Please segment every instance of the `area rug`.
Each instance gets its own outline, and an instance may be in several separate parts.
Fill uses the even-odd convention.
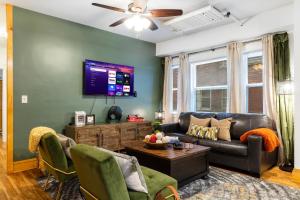
[[[239,173],[230,171],[215,167],[210,167],[210,172],[207,179],[201,179],[194,181],[189,184],[184,186],[179,189],[181,199],[192,200],[300,200],[300,190],[294,188],[271,183],[263,181],[263,180]],[[79,190],[79,182],[77,178],[73,178],[64,185],[61,200],[80,200],[84,199]],[[55,190],[58,183],[54,179],[49,185],[47,192],[48,192],[53,199],[55,195]],[[41,187],[45,184],[46,178],[39,178],[38,182]]]

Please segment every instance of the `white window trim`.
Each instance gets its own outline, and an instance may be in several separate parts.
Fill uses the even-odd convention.
[[[178,112],[178,110],[174,110],[173,103],[173,92],[176,91],[177,91],[177,104],[176,108],[178,109],[178,85],[179,83],[177,79],[177,88],[173,88],[173,70],[178,69],[179,69],[179,65],[172,65],[172,69],[171,82],[172,86],[171,84],[172,91],[171,100],[170,106],[171,104],[171,113],[173,114],[177,114]],[[179,77],[179,74],[178,75]]]
[[[192,96],[193,108],[194,111],[197,111],[196,102],[196,92],[200,90],[209,90],[226,89],[227,91],[227,100],[226,105],[227,103],[226,110],[227,113],[228,109],[228,88],[228,77],[227,80],[227,85],[208,86],[197,87],[196,84],[196,67],[199,65],[207,64],[216,62],[225,61],[227,62],[227,57],[221,57],[219,58],[209,59],[209,60],[198,62],[194,62],[190,64],[191,68],[191,73],[190,77],[191,77],[192,92]],[[227,69],[227,78],[228,76],[228,67]],[[211,105],[211,100],[210,103]],[[210,94],[211,96],[211,93]]]
[[[254,57],[263,56],[261,50],[258,51],[246,53],[243,54],[242,71],[242,80],[244,80],[242,85],[243,85],[242,93],[242,97],[244,97],[242,101],[243,107],[242,105],[243,110],[245,113],[249,113],[248,106],[249,88],[259,87],[263,87],[264,86],[263,81],[260,83],[248,83],[248,59]],[[263,108],[263,112],[264,114],[264,109],[266,108]],[[255,113],[258,114],[262,114],[260,113]],[[264,71],[264,68],[263,69]]]

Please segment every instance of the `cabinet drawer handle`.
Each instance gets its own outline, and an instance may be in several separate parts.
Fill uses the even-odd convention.
[[[99,143],[100,136],[99,138],[99,133],[96,134],[97,140],[97,145],[99,148],[100,141]]]

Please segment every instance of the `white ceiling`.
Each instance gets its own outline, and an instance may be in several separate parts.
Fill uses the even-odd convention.
[[[156,31],[145,30],[139,36],[131,30],[129,30],[123,25],[113,28],[109,27],[110,24],[125,16],[125,14],[91,6],[92,2],[100,3],[122,8],[127,8],[127,5],[133,0],[5,0],[3,1],[17,6],[45,14],[57,17],[79,23],[116,33],[155,43],[163,41],[189,33],[179,33],[173,32],[170,28],[163,25],[161,20],[156,19],[156,21],[160,28]],[[148,5],[148,9],[159,8],[170,8],[183,9],[183,12],[186,13],[206,6],[210,3],[220,10],[227,10],[240,19],[244,19],[258,14],[265,11],[280,7],[293,2],[293,0],[149,0]]]

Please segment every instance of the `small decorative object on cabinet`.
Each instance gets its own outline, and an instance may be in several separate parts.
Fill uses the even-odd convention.
[[[107,116],[107,120],[105,120],[109,123],[113,123],[120,122],[120,121],[122,117],[122,109],[118,106],[112,106],[109,110]]]
[[[94,125],[95,123],[95,115],[93,114],[89,114],[91,115],[86,115],[86,125]]]
[[[143,122],[144,120],[144,118],[137,115],[128,115],[127,120],[129,122]]]
[[[65,134],[75,140],[76,143],[81,143],[96,146],[102,147],[107,149],[115,151],[124,149],[123,145],[130,141],[139,140],[144,140],[145,136],[152,133],[152,129],[151,122],[145,121],[143,122],[131,122],[111,123],[107,123],[91,125],[79,127],[67,125],[65,129],[66,130]]]
[[[75,126],[80,127],[80,126],[84,126],[86,121],[86,113],[83,111],[75,111]]]

